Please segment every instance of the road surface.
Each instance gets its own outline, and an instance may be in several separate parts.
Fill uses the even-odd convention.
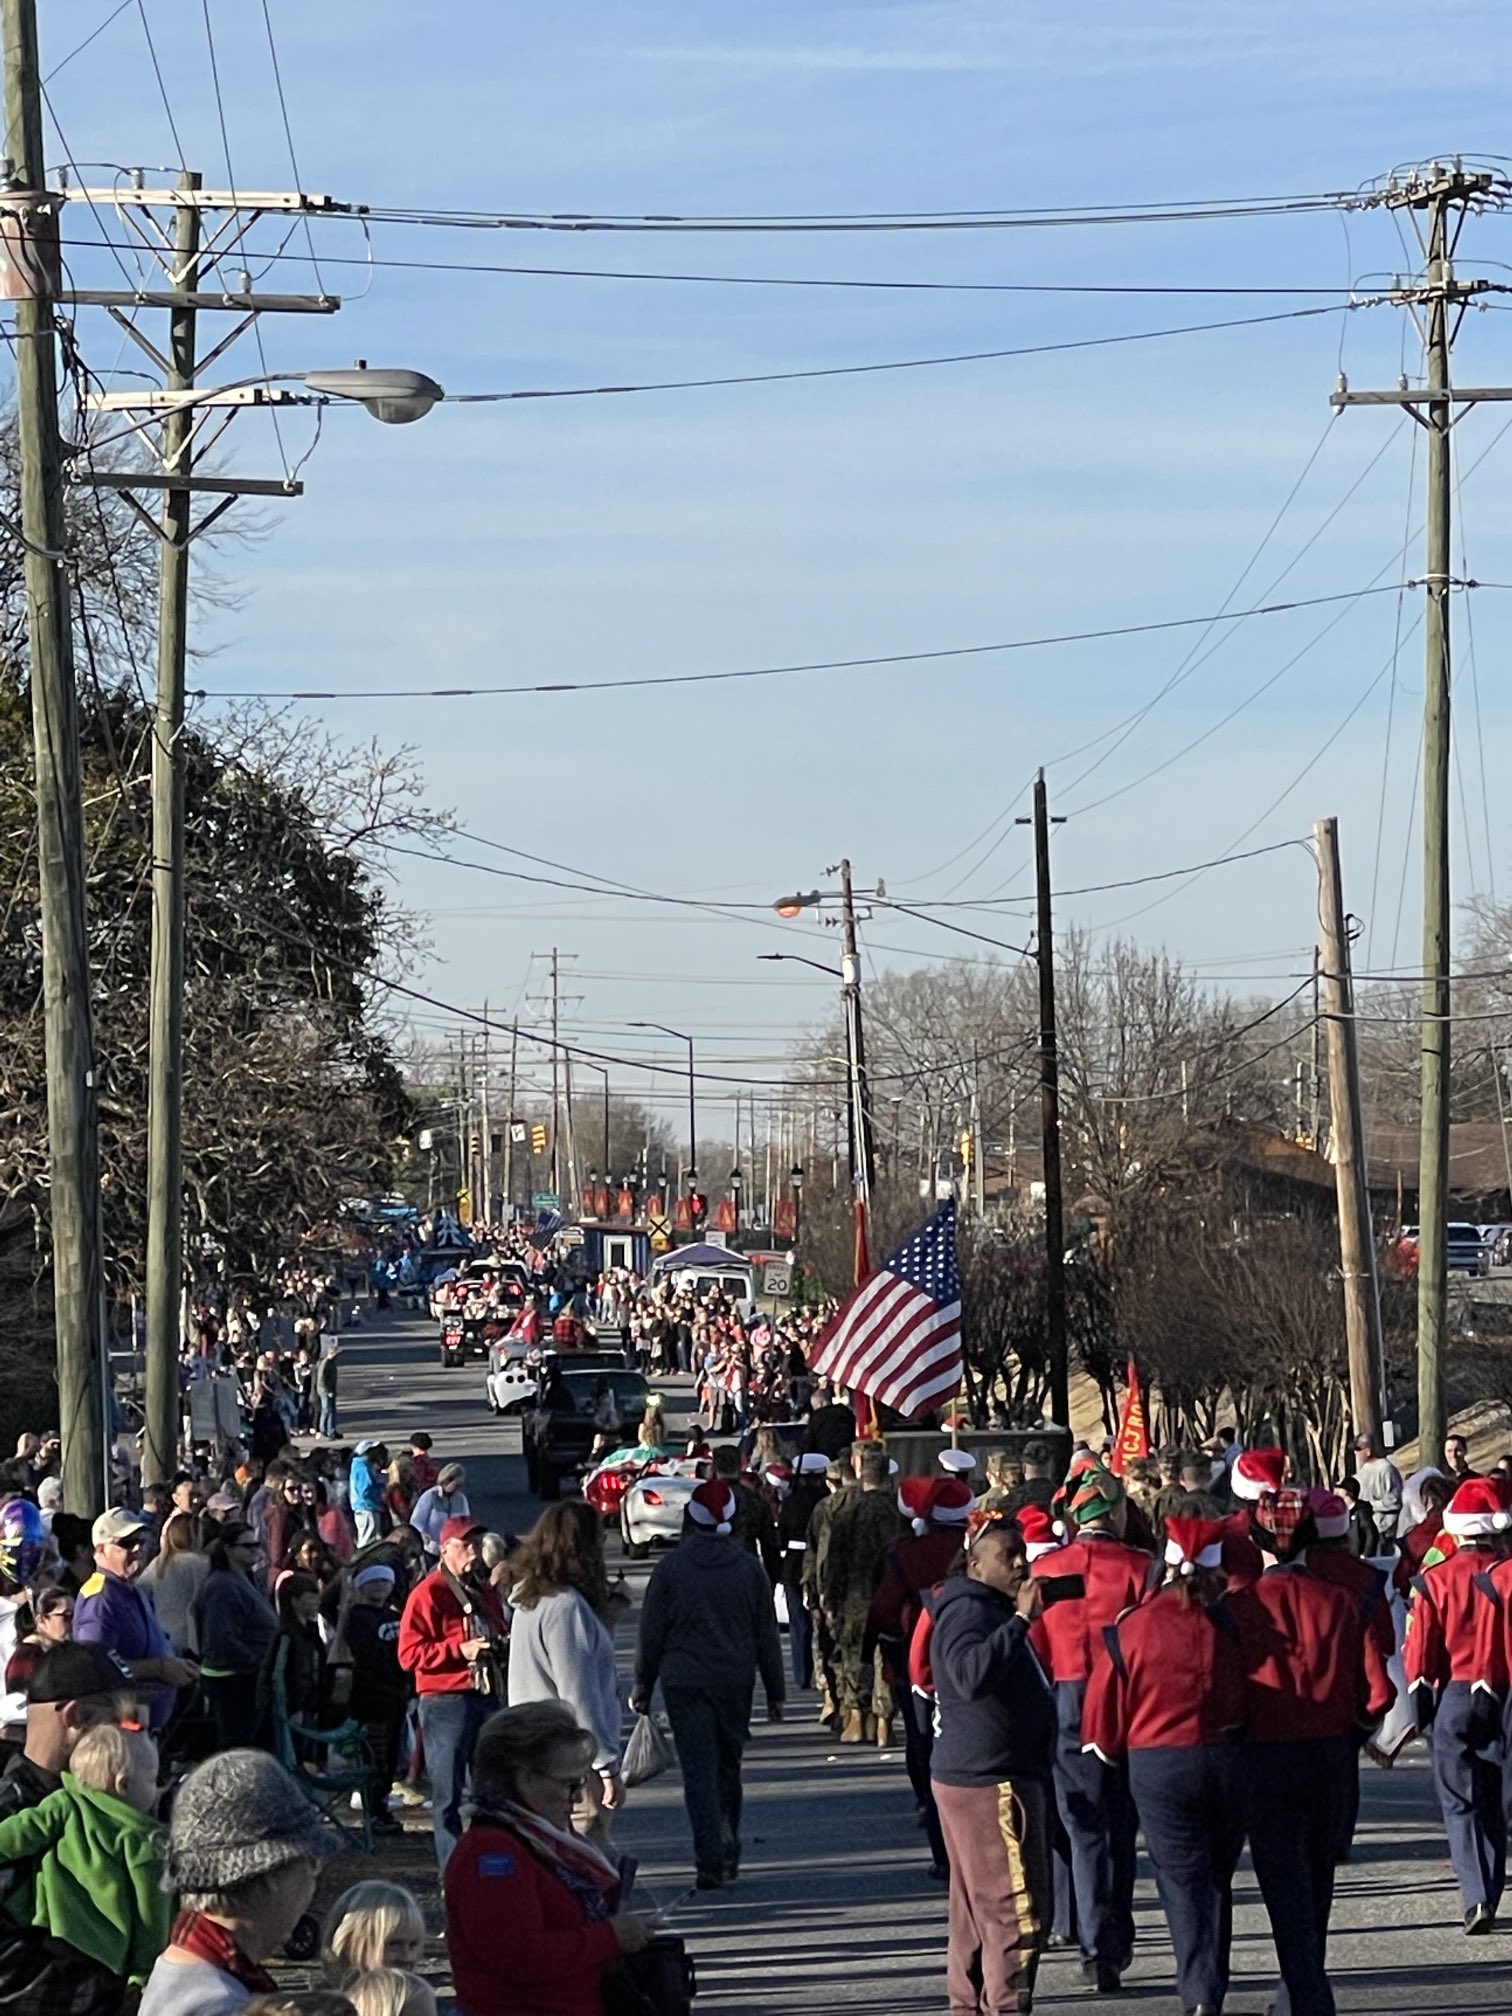
[[[898,1753],[841,1749],[817,1727],[812,1694],[789,1699],[789,1721],[762,1723],[758,1688],[757,1724],[748,1758],[744,1861],[737,1887],[690,1897],[691,1855],[675,1774],[636,1789],[616,1832],[619,1846],[639,1859],[643,1899],[669,1907],[698,1963],[704,2016],[755,2016],[822,2011],[942,2012],[945,1892],[923,1875],[927,1859]],[[1367,1767],[1355,1859],[1341,1870],[1330,1957],[1341,2012],[1469,2010],[1512,2016],[1512,1944],[1505,1935],[1466,1940],[1424,1756],[1414,1747],[1390,1773]],[[344,1436],[382,1435],[396,1447],[422,1425],[435,1437],[435,1456],[465,1462],[472,1508],[502,1530],[523,1532],[540,1507],[526,1490],[517,1428],[487,1412],[480,1363],[443,1371],[430,1321],[394,1315],[348,1335],[342,1375],[341,1414]],[[1047,1955],[1035,2000],[1039,2010],[1086,2004],[1114,2016],[1176,2007],[1170,1950],[1147,1865],[1141,1866],[1136,1957],[1120,1997],[1093,1997],[1072,1957]],[[1276,1963],[1247,1860],[1236,1882],[1235,1976],[1229,2016],[1258,2016],[1274,1994]],[[688,1411],[688,1382],[665,1387],[674,1419]],[[636,1617],[621,1626],[621,1666],[628,1682]],[[643,1588],[647,1568],[630,1564],[632,1587]]]

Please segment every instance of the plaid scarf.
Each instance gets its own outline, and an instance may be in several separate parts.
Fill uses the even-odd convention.
[[[278,1992],[278,1984],[263,1966],[247,1957],[236,1944],[229,1930],[197,1911],[185,1909],[179,1912],[171,1927],[170,1944],[227,1974],[258,1995]]]
[[[1280,1560],[1289,1559],[1296,1550],[1300,1527],[1311,1518],[1307,1491],[1296,1487],[1283,1486],[1278,1491],[1262,1493],[1253,1516],[1255,1525],[1274,1539],[1274,1551]]]

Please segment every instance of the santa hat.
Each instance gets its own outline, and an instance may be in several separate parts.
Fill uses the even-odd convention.
[[[1341,1539],[1347,1536],[1350,1523],[1350,1508],[1343,1498],[1325,1490],[1315,1488],[1308,1493],[1308,1509],[1316,1537],[1321,1540]]]
[[[712,1479],[699,1485],[691,1495],[687,1507],[688,1516],[699,1527],[711,1530],[721,1536],[729,1535],[737,1504],[734,1494],[723,1480]]]
[[[1506,1509],[1502,1495],[1489,1479],[1477,1477],[1460,1484],[1444,1514],[1444,1529],[1458,1540],[1489,1537],[1507,1531],[1512,1525],[1512,1514]]]
[[[1200,1569],[1214,1569],[1221,1565],[1224,1526],[1222,1520],[1168,1514],[1165,1520],[1164,1562],[1185,1577]]]
[[[937,1526],[964,1528],[974,1503],[974,1498],[969,1486],[961,1478],[949,1476],[933,1480],[928,1496],[927,1510],[930,1521]]]
[[[939,1466],[948,1474],[962,1476],[972,1473],[977,1467],[977,1458],[968,1450],[951,1447],[940,1450],[938,1457]]]
[[[821,1451],[806,1451],[797,1458],[796,1470],[799,1475],[823,1475],[827,1470],[830,1459]]]
[[[776,1463],[768,1467],[764,1473],[765,1480],[782,1498],[790,1494],[793,1475],[793,1469],[785,1463]]]
[[[1024,1506],[1013,1516],[1024,1540],[1028,1560],[1032,1562],[1044,1554],[1057,1549],[1061,1543],[1059,1532],[1047,1508],[1030,1503]]]
[[[1253,1503],[1280,1489],[1286,1465],[1286,1452],[1277,1446],[1243,1451],[1234,1464],[1231,1479],[1231,1487],[1235,1497]]]
[[[897,1498],[898,1510],[910,1521],[915,1534],[921,1536],[927,1532],[933,1489],[933,1480],[927,1477],[906,1477],[898,1487]]]

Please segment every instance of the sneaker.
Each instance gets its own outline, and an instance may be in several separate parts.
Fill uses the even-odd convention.
[[[717,1890],[723,1887],[725,1879],[722,1871],[700,1870],[695,1873],[694,1888],[699,1891]]]
[[[1475,1936],[1492,1932],[1495,1922],[1495,1912],[1489,1905],[1483,1902],[1465,1912],[1464,1929],[1467,1936]]]

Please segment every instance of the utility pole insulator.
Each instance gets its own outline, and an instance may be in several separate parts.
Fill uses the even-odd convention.
[[[0,300],[50,302],[58,297],[62,284],[57,197],[48,191],[11,189],[0,194]]]

